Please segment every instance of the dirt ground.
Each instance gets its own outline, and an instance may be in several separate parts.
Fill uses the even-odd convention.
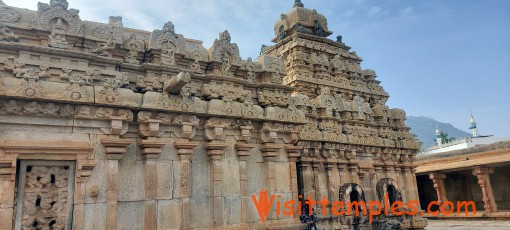
[[[510,220],[500,220],[496,221],[484,220],[430,220],[429,218],[428,223],[429,223],[427,229],[430,230],[483,230],[510,230]]]

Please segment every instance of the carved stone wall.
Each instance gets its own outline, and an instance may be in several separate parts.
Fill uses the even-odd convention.
[[[330,34],[325,17],[307,9],[288,16],[283,22],[284,30],[293,30],[278,38],[275,46],[267,46],[258,58],[242,60],[237,47],[228,31],[221,32],[210,48],[206,49],[200,41],[184,38],[170,21],[151,32],[124,28],[121,17],[110,17],[108,23],[81,21],[78,10],[70,8],[66,0],[39,3],[37,12],[0,5],[0,30],[0,164],[3,194],[0,201],[0,230],[28,223],[16,218],[29,212],[25,206],[14,207],[16,177],[22,176],[23,165],[16,165],[21,160],[72,162],[75,166],[74,174],[69,174],[69,198],[64,211],[73,211],[72,222],[63,222],[65,216],[52,212],[44,221],[75,229],[202,229],[206,228],[233,229],[302,227],[297,217],[272,214],[262,223],[251,197],[264,189],[284,200],[297,199],[299,194],[338,199],[343,185],[354,184],[363,191],[365,199],[377,199],[376,186],[382,178],[390,178],[405,200],[416,198],[413,163],[418,146],[405,124],[405,111],[384,106],[389,96],[379,84],[374,71],[360,69],[361,59],[344,44],[325,38]],[[341,226],[347,223],[328,223],[329,216],[321,216],[325,225]],[[59,162],[42,170],[57,170]]]
[[[15,229],[72,229],[73,198],[74,190],[75,166],[73,162],[51,161],[46,162],[42,161],[22,161],[20,165],[20,169],[18,181],[18,186]]]

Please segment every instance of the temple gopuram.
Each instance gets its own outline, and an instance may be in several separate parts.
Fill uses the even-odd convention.
[[[78,10],[70,8],[67,0],[50,0],[49,4],[39,2],[37,11],[12,7],[0,2],[0,229],[304,229],[298,214],[289,215],[277,214],[274,205],[263,222],[252,197],[264,191],[282,201],[326,198],[331,201],[356,202],[383,201],[384,197],[405,202],[418,200],[414,161],[420,146],[405,125],[406,113],[400,109],[390,109],[385,105],[389,96],[380,85],[375,71],[361,68],[362,59],[338,38],[331,41],[326,17],[296,1],[292,9],[277,20],[272,46],[264,46],[258,59],[241,60],[237,44],[233,43],[228,31],[221,32],[210,48],[205,48],[200,41],[184,37],[168,22],[152,32],[123,27],[122,17],[110,17],[108,24],[81,20]],[[424,229],[427,221],[419,216],[377,215],[371,224],[366,215],[333,215],[333,205],[315,207],[318,229]]]

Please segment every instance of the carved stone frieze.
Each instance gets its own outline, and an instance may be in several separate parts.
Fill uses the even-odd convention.
[[[150,72],[144,75],[139,75],[136,83],[136,87],[143,90],[144,91],[157,91],[162,89],[163,85],[161,80],[157,77],[155,73]]]
[[[129,84],[128,78],[126,74],[121,73],[113,78],[108,78],[104,80],[102,87],[95,87],[96,93],[95,99],[96,103],[107,104],[116,104],[133,105],[137,105],[135,99],[129,97],[130,94],[132,94],[132,91],[124,89],[122,89],[122,86]]]
[[[50,102],[25,101],[15,100],[0,100],[0,114],[18,115],[33,116],[38,116],[61,117],[70,117],[74,115],[74,106],[67,104],[61,104]]]
[[[203,85],[202,90],[202,96],[207,98],[218,99],[222,99],[223,101],[230,102],[236,101],[240,102],[244,102],[248,98],[250,98],[250,91],[244,90],[242,86],[234,85],[234,84],[211,82],[211,83]]]
[[[105,107],[98,107],[92,106],[80,105],[76,107],[75,114],[75,118],[85,119],[100,120],[109,120],[112,118],[118,118],[125,121],[133,121],[133,114],[131,110],[123,109],[117,109]]]
[[[19,86],[16,91],[19,96],[34,98],[43,97],[45,93],[44,89],[43,89],[39,83],[40,76],[36,69],[25,69],[22,76],[23,80]]]
[[[283,90],[277,89],[264,89],[257,92],[259,104],[265,106],[274,106],[285,107],[289,104],[290,94],[288,93]]]

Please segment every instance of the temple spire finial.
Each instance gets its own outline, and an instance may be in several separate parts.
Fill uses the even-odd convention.
[[[304,7],[304,4],[300,1],[302,0],[295,0],[294,7]]]

